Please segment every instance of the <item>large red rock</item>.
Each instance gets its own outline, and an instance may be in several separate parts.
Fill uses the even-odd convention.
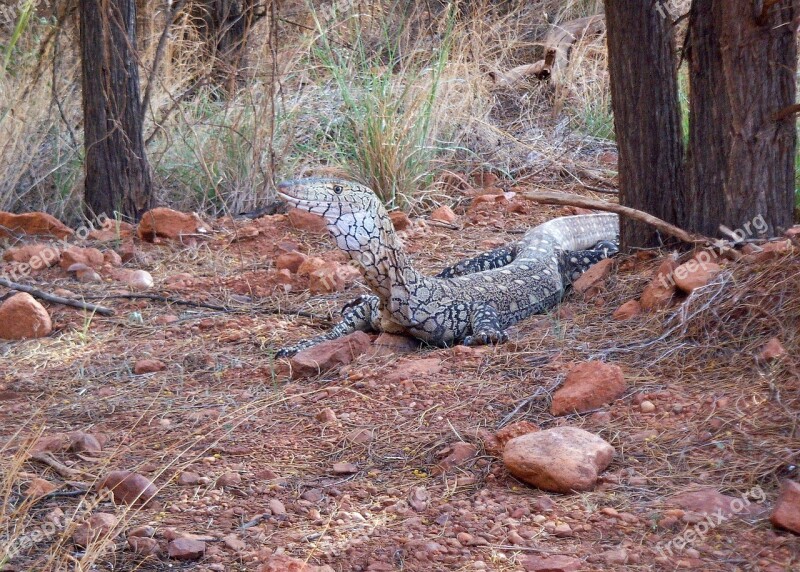
[[[175,538],[168,543],[168,553],[170,558],[186,561],[191,560],[198,560],[204,555],[206,548],[205,541],[188,538]]]
[[[321,343],[301,351],[290,359],[292,377],[296,379],[313,376],[350,363],[370,349],[371,343],[371,337],[363,332],[357,331],[346,336]]]
[[[556,427],[546,430],[527,434],[513,439],[506,444],[503,454],[503,461],[510,473],[519,479],[541,489],[553,492],[568,493],[575,491],[588,491],[594,488],[599,474],[611,463],[615,454],[614,448],[600,437],[578,428],[570,427]]]
[[[449,206],[445,205],[438,208],[431,212],[430,216],[431,220],[437,221],[449,224],[453,224],[457,221],[458,217],[452,210]]]
[[[674,495],[669,498],[668,503],[688,511],[703,514],[715,514],[719,513],[726,516],[737,514],[744,516],[756,514],[762,510],[759,504],[764,498],[755,498],[725,495],[713,488],[706,488],[698,490]],[[757,490],[763,494],[762,490]]]
[[[46,213],[40,212],[17,214],[6,212],[0,212],[0,238],[13,236],[17,234],[37,235],[54,236],[61,239],[71,236],[74,231],[54,217]]]
[[[18,293],[4,301],[0,306],[0,339],[15,340],[39,338],[49,335],[52,330],[52,321],[46,309],[28,293]]]
[[[396,231],[402,231],[406,229],[411,226],[411,221],[408,216],[404,212],[400,211],[394,211],[388,214],[391,220]]]
[[[571,413],[580,413],[592,410],[609,403],[620,397],[626,391],[627,387],[622,371],[618,366],[598,361],[590,361],[578,364],[570,369],[563,384],[554,394],[551,406],[551,414],[555,416]]]
[[[649,311],[665,308],[670,306],[676,294],[676,290],[674,272],[679,266],[676,260],[669,256],[662,261],[651,282],[645,288],[640,299],[642,309]]]
[[[111,491],[113,499],[116,504],[124,504],[131,505],[135,503],[140,503],[145,504],[155,496],[157,492],[155,485],[146,477],[140,474],[125,470],[119,470],[108,473],[96,486],[97,490],[100,492],[107,490]]]
[[[280,270],[286,269],[293,273],[297,273],[299,268],[308,257],[304,254],[296,251],[281,254],[276,258],[275,265],[275,269]]]
[[[770,518],[773,525],[789,530],[800,535],[800,483],[790,480],[785,480],[782,485],[781,491]]]
[[[184,235],[188,235],[208,232],[206,226],[196,213],[184,213],[163,207],[158,207],[144,213],[137,229],[137,234],[141,239],[152,242],[157,237],[172,239],[177,239]]]
[[[635,300],[630,300],[620,306],[612,315],[613,319],[621,321],[628,320],[642,313],[642,307],[639,301]]]
[[[4,252],[3,259],[10,262],[28,263],[32,270],[39,270],[54,265],[59,259],[61,252],[56,246],[45,243],[33,243],[18,247],[10,248]]]

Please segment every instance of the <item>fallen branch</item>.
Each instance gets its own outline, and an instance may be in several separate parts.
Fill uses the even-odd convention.
[[[522,198],[544,204],[552,204],[566,206],[572,206],[616,213],[650,225],[665,234],[690,244],[712,245],[716,242],[710,238],[685,231],[654,216],[639,210],[609,202],[566,193],[546,191],[532,191],[520,194]]]
[[[114,316],[114,310],[109,308],[103,307],[73,299],[67,298],[44,292],[29,286],[11,281],[4,278],[0,278],[0,286],[2,286],[27,293],[37,298],[53,303],[84,309],[103,316]]]
[[[56,473],[65,478],[72,479],[80,476],[84,473],[80,471],[72,469],[57,460],[48,452],[40,452],[30,454],[30,459],[46,464],[53,469]]]

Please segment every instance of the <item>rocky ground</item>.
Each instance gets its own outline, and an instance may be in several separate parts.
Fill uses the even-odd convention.
[[[157,209],[137,229],[118,224],[78,234],[45,217],[0,219],[8,234],[2,276],[46,292],[115,310],[111,317],[19,294],[5,298],[0,315],[0,423],[3,476],[0,546],[12,557],[0,560],[3,570],[334,570],[338,571],[447,570],[757,570],[773,572],[800,569],[800,428],[800,259],[796,232],[783,240],[734,252],[642,252],[603,263],[582,280],[558,309],[512,327],[509,342],[499,347],[430,349],[396,336],[358,334],[287,360],[274,359],[275,349],[323,331],[342,304],[367,290],[313,217],[297,212],[240,220],[201,221],[196,217]],[[514,239],[532,225],[575,210],[532,205],[491,184],[463,191],[457,204],[420,217],[393,216],[414,261],[428,272]]]

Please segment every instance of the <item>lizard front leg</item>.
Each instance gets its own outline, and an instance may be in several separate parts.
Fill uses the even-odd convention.
[[[492,306],[488,304],[473,304],[470,317],[471,321],[471,335],[466,336],[462,343],[467,346],[490,345],[504,343],[508,340],[508,336],[504,330],[497,310]]]
[[[380,309],[380,299],[376,296],[364,295],[343,306],[341,313],[343,319],[325,333],[300,342],[294,345],[279,349],[276,353],[276,357],[289,357],[300,351],[318,344],[322,342],[339,338],[356,331],[380,331],[381,314]]]

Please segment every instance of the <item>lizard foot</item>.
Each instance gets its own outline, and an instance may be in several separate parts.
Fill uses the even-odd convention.
[[[483,330],[475,333],[474,335],[465,337],[463,343],[465,346],[493,345],[505,343],[508,339],[508,335],[504,331],[496,330]]]

